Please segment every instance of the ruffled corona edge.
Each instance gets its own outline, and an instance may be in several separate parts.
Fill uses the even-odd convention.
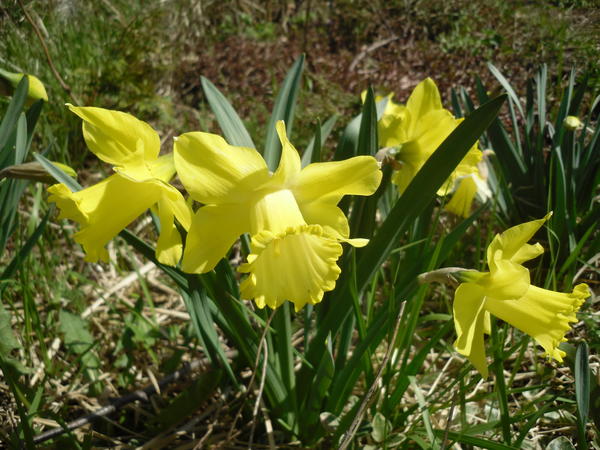
[[[565,352],[558,348],[561,342],[566,342],[565,335],[571,330],[571,323],[577,322],[576,314],[590,293],[588,286],[582,283],[576,286],[571,293],[562,293],[531,286],[523,297],[517,300],[503,300],[492,302],[486,302],[487,309],[494,315],[509,323],[535,339],[537,343],[544,348],[546,356],[562,363]]]
[[[259,308],[269,307],[276,308],[286,300],[294,302],[296,312],[303,308],[305,304],[315,304],[321,301],[325,292],[333,290],[340,272],[337,262],[343,251],[340,243],[334,238],[327,236],[320,225],[303,225],[289,228],[278,234],[267,231],[262,231],[252,237],[251,253],[248,257],[248,262],[239,267],[238,271],[249,274],[240,285],[242,298],[253,299]]]

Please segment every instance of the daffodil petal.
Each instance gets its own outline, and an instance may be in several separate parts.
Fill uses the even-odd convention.
[[[172,207],[171,202],[164,198],[159,200],[158,205],[158,212],[161,228],[156,248],[156,255],[159,262],[166,265],[172,266],[176,266],[181,258],[182,250],[182,243],[181,236],[174,223],[174,213]]]
[[[167,183],[172,179],[176,172],[174,161],[174,156],[172,152],[161,156],[149,164],[149,170],[152,176],[157,179]]]
[[[371,195],[376,191],[381,181],[382,175],[376,160],[370,156],[358,156],[342,161],[336,161],[321,163],[313,163],[304,168],[298,177],[297,183],[293,190],[295,195],[301,204],[318,201],[336,205],[344,195]]]
[[[247,200],[251,192],[270,180],[269,173],[265,161],[256,150],[248,148],[231,146],[220,136],[208,133],[192,132],[181,135],[175,140],[174,149],[174,160],[178,175],[190,195],[196,200],[205,204],[234,203],[240,203]]]
[[[516,256],[519,263],[524,261],[525,253],[519,253],[520,248],[529,241],[542,226],[545,222],[550,217],[551,213],[545,216],[544,218],[524,223],[510,228],[502,233],[495,236],[492,242],[488,247],[487,253],[488,264],[491,270],[495,266],[495,262],[498,258],[507,259],[511,259]],[[529,255],[533,255],[535,252],[528,250]]]
[[[405,106],[393,102],[390,97],[387,104],[384,112],[381,118],[378,122],[378,139],[381,147],[397,147],[408,140],[405,132],[404,125],[407,119],[407,110]]]
[[[248,263],[241,266],[238,271],[249,274],[240,285],[242,297],[255,300],[258,307],[268,306],[272,308],[278,307],[286,300],[293,302],[297,312],[306,304],[315,304],[320,302],[325,292],[334,289],[340,270],[336,263],[342,252],[342,247],[338,242],[323,235],[321,227],[313,224],[288,229],[285,233],[276,234],[266,231],[252,237],[252,252],[248,258]]]
[[[333,204],[316,201],[312,202],[300,204],[300,210],[307,224],[318,224],[331,234],[340,238],[349,238],[349,225],[346,217],[342,210]]]
[[[486,289],[486,296],[501,300],[506,300],[519,298],[524,295],[530,285],[530,277],[529,270],[523,266],[508,260],[500,259],[496,261],[495,266],[489,273],[478,281],[478,284]]]
[[[86,143],[92,152],[102,160],[115,166],[127,167],[129,165],[140,165],[144,160],[151,161],[157,158],[160,150],[160,141],[157,133],[151,126],[129,114],[123,112],[94,107],[78,107],[68,104],[70,110],[83,120],[83,133]]]
[[[138,216],[158,201],[162,194],[163,188],[160,182],[135,182],[116,174],[90,187],[74,193],[63,185],[54,185],[48,189],[50,193],[49,201],[55,202],[61,210],[60,218],[68,218],[81,224],[81,230],[74,236],[76,241],[82,245],[85,251],[87,261],[93,262],[99,259],[107,262],[108,256],[105,245]]]
[[[282,147],[279,165],[273,176],[272,182],[284,187],[289,187],[293,185],[301,169],[301,160],[298,152],[288,139],[284,122],[280,120],[276,124],[276,128]]]
[[[429,112],[435,110],[441,110],[442,108],[441,98],[437,87],[434,81],[430,78],[427,78],[418,84],[412,92],[407,102],[406,107],[410,114],[411,118],[411,122],[410,127],[413,128],[418,125],[419,121]],[[411,130],[407,134],[412,135]]]
[[[240,235],[247,231],[249,227],[248,220],[248,211],[239,205],[208,205],[198,209],[193,219],[187,237],[182,263],[182,269],[189,273],[205,273],[213,269],[220,259],[226,256],[229,249]]]
[[[543,347],[547,355],[561,362],[564,352],[557,347],[566,340],[564,336],[571,328],[570,324],[577,321],[576,314],[586,298],[590,296],[590,292],[588,286],[584,284],[578,284],[571,293],[562,293],[531,286],[523,297],[513,300],[495,301],[490,299],[486,303],[486,307],[490,313],[494,315],[531,336]]]
[[[453,308],[454,321],[457,334],[457,338],[454,344],[457,351],[468,358],[484,378],[488,377],[488,372],[484,342],[484,333],[486,328],[490,324],[486,324],[484,292],[482,288],[475,284],[471,283],[463,283],[456,290],[454,299]]]

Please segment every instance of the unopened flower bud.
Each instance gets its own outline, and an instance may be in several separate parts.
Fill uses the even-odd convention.
[[[583,124],[579,118],[575,116],[568,116],[564,119],[563,123],[566,129],[570,131],[572,131],[579,130],[583,128]]]

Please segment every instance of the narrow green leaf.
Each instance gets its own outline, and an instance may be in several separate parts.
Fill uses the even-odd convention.
[[[321,162],[321,148],[333,129],[338,118],[338,115],[333,115],[320,127],[319,132],[315,131],[315,134],[307,146],[302,156],[302,168],[313,162]],[[319,146],[317,149],[317,133],[319,136]]]
[[[27,122],[25,114],[21,113],[17,122],[15,146],[14,164],[21,164],[24,160],[26,156],[28,136],[27,131]]]
[[[590,395],[590,378],[589,355],[589,351],[587,343],[584,341],[579,344],[577,348],[575,362],[575,382],[576,398],[578,409],[578,415],[582,426],[584,427],[588,419]]]
[[[12,277],[19,268],[24,260],[31,251],[37,242],[45,228],[52,209],[49,209],[46,213],[41,221],[27,240],[4,270],[0,276],[0,280],[4,280]]]
[[[227,142],[231,145],[252,148],[256,148],[242,121],[237,113],[225,96],[217,89],[215,85],[206,78],[202,76],[201,83],[206,97],[224,135]]]
[[[304,65],[305,56],[303,53],[295,62],[287,74],[278,94],[267,128],[267,132],[264,152],[263,156],[270,170],[275,171],[279,162],[281,150],[281,146],[275,128],[277,121],[284,120],[288,137],[292,135],[293,120],[296,102],[300,86],[301,77]]]
[[[518,96],[508,80],[504,76],[492,63],[488,62],[487,65],[490,71],[499,82],[505,90],[510,97],[513,102],[517,107],[523,119],[525,116],[522,105]]]
[[[0,124],[0,152],[4,149],[15,127],[27,98],[28,90],[29,86],[28,77],[23,77],[17,87],[2,121]]]
[[[33,155],[40,164],[45,168],[47,172],[55,178],[58,182],[66,185],[72,192],[76,192],[84,188],[74,179],[65,173],[64,171],[40,154],[34,152]]]
[[[197,335],[213,364],[222,366],[235,386],[239,386],[239,383],[234,373],[217,334],[208,305],[209,299],[206,290],[199,281],[197,275],[189,275],[188,280],[189,284],[187,290],[181,290],[195,331]]]

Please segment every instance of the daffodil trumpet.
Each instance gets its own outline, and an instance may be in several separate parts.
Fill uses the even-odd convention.
[[[306,304],[319,303],[325,292],[333,289],[340,272],[336,262],[342,253],[342,243],[346,242],[356,247],[366,245],[367,239],[350,239],[348,220],[337,204],[344,195],[371,195],[376,191],[382,176],[377,161],[372,156],[359,156],[344,161],[313,163],[302,169],[299,154],[287,138],[283,120],[275,124],[282,148],[280,164],[274,173],[270,173],[262,156],[254,149],[233,146],[217,135],[199,132],[186,133],[176,139],[174,149],[176,169],[180,179],[192,198],[202,204],[193,217],[182,259],[182,270],[192,273],[204,273],[212,270],[241,234],[251,234],[251,252],[238,271],[248,274],[240,285],[242,298],[253,299],[260,308],[266,306],[276,308],[289,299],[298,311]]]
[[[82,228],[75,235],[75,240],[83,246],[87,261],[108,260],[106,244],[135,219],[150,208],[156,208],[161,227],[156,249],[157,259],[163,264],[176,265],[181,258],[182,248],[181,237],[175,225],[175,217],[186,230],[190,227],[192,212],[179,191],[167,182],[176,174],[172,154],[159,156],[160,142],[158,135],[149,125],[126,113],[93,107],[76,107],[68,104],[71,111],[83,119],[83,135],[89,149],[103,161],[113,165],[116,173],[97,184],[73,193],[65,184],[56,184],[48,188],[50,201],[56,203],[60,210],[59,217],[77,221]]]
[[[491,315],[497,317],[532,337],[544,349],[547,356],[562,363],[565,353],[559,347],[560,343],[566,341],[565,336],[571,328],[571,324],[577,321],[576,313],[590,294],[588,286],[584,283],[576,285],[570,293],[557,292],[537,287],[531,284],[529,270],[522,264],[544,253],[540,243],[527,244],[551,214],[546,217],[513,227],[500,234],[496,235],[487,250],[487,261],[490,272],[483,272],[453,268],[448,271],[436,271],[420,276],[420,281],[444,281],[444,276],[460,283],[455,292],[453,307],[454,320],[457,337],[454,346],[459,353],[467,357],[484,378],[488,376],[488,369],[483,335],[491,333]]]

